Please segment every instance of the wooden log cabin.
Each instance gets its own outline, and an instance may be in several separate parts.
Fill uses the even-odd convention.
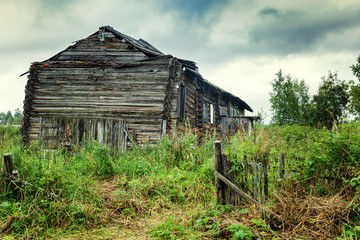
[[[29,70],[24,105],[24,118],[22,126],[22,134],[25,142],[30,142],[35,140],[54,141],[67,145],[72,144],[80,144],[84,139],[93,139],[121,152],[131,139],[140,144],[155,144],[164,134],[172,134],[175,124],[182,126],[188,121],[192,127],[201,132],[214,128],[226,130],[231,126],[228,119],[243,116],[246,110],[252,112],[251,108],[241,99],[206,81],[199,73],[195,63],[164,54],[143,39],[137,40],[120,32],[109,26],[104,26],[88,37],[76,42],[71,46],[45,61],[32,63]]]

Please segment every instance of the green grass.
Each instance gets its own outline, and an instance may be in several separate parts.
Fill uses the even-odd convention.
[[[236,239],[255,238],[261,231],[271,232],[259,226],[259,232],[255,232],[247,226],[227,223],[225,219],[233,214],[245,214],[226,206],[218,206],[215,200],[213,142],[216,138],[213,134],[207,134],[202,143],[198,143],[197,137],[188,132],[179,138],[163,137],[157,146],[141,148],[134,144],[133,149],[119,156],[110,156],[108,149],[94,142],[84,143],[82,147],[69,152],[61,148],[54,151],[47,151],[43,146],[35,144],[23,147],[18,128],[10,126],[6,127],[0,125],[0,153],[12,152],[20,177],[37,186],[62,197],[64,201],[60,202],[48,198],[41,193],[28,188],[9,189],[2,178],[0,185],[0,223],[1,237],[28,238],[59,238],[63,235],[81,233],[95,229],[105,228],[118,222],[142,219],[153,219],[160,215],[163,219],[147,226],[141,234],[157,239],[191,239],[225,237]],[[280,153],[286,153],[287,177],[301,181],[312,189],[313,193],[321,196],[335,194],[344,185],[350,183],[357,189],[360,166],[360,123],[351,123],[340,127],[338,132],[299,126],[258,126],[255,136],[239,133],[227,141],[222,141],[222,150],[234,162],[241,163],[243,156],[265,158],[269,159],[270,194],[277,191],[277,166]],[[347,223],[343,234],[349,234],[355,226],[360,225],[360,221],[354,220],[354,223]],[[252,184],[239,177],[239,183]],[[258,223],[262,218],[258,216],[254,221]]]

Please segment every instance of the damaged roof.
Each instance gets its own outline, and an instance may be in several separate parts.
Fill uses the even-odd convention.
[[[253,112],[252,108],[244,101],[238,97],[228,92],[204,79],[199,72],[194,69],[187,67],[185,67],[185,74],[191,77],[196,79],[196,83],[199,88],[205,93],[206,91],[210,91],[220,96],[225,99],[229,99],[230,102],[236,106],[238,106],[251,112]],[[183,60],[179,59],[180,62],[182,63]]]
[[[223,97],[224,98],[228,98],[232,104],[239,107],[247,110],[253,112],[252,108],[244,101],[238,97],[230,93],[211,83],[204,79],[198,71],[198,68],[195,62],[188,60],[182,59],[178,59],[184,68],[185,74],[189,74],[196,79],[197,86],[199,86],[203,92],[210,91]],[[110,32],[121,41],[125,43],[128,43],[151,58],[158,57],[174,57],[171,55],[166,55],[157,49],[149,43],[141,38],[137,40],[129,36],[118,31],[110,26],[101,26],[99,30],[91,35],[85,39],[90,38],[95,36],[99,36],[100,31]],[[83,41],[84,39],[83,39],[76,41],[75,46],[73,45],[60,52],[54,56],[42,62],[53,61],[57,60],[60,55],[64,52],[71,48],[75,47],[77,42]],[[19,75],[22,76],[29,72]]]

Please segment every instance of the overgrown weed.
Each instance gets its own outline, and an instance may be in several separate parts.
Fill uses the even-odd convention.
[[[252,238],[264,236],[278,237],[285,236],[273,229],[265,229],[261,224],[271,225],[271,220],[250,206],[246,212],[232,207],[217,205],[215,198],[213,149],[213,141],[217,138],[214,133],[206,133],[200,144],[198,137],[187,128],[184,133],[160,138],[158,146],[147,146],[143,148],[133,144],[132,149],[118,156],[111,156],[105,147],[94,142],[84,142],[81,148],[75,148],[70,153],[65,147],[50,151],[35,143],[28,146],[22,146],[18,128],[0,127],[0,145],[1,153],[11,152],[21,178],[63,198],[63,202],[55,201],[36,191],[27,188],[9,189],[3,179],[0,184],[0,223],[2,235],[11,235],[16,238],[36,238],[58,236],[67,232],[82,232],[86,230],[113,224],[124,226],[139,218],[149,218],[153,215],[164,216],[164,220],[152,225],[145,231],[154,238],[172,239],[205,238],[226,238],[241,239],[245,237]],[[250,135],[240,132],[228,141],[223,141],[223,153],[227,154],[234,163],[239,163],[237,171],[241,172],[245,154],[250,162],[255,157],[260,161],[265,158],[269,160],[270,199],[268,204],[274,208],[279,207],[278,193],[277,170],[280,153],[286,153],[286,180],[301,182],[304,196],[297,201],[305,205],[310,203],[303,200],[308,196],[321,207],[328,206],[332,200],[340,203],[341,208],[332,208],[341,213],[346,206],[351,213],[344,223],[336,223],[337,235],[342,228],[344,237],[355,234],[360,224],[358,213],[360,186],[359,168],[360,148],[360,125],[355,123],[340,126],[337,132],[300,126],[261,126],[256,129],[256,134]],[[238,178],[238,185],[251,188],[251,179],[244,175]],[[172,217],[168,215],[175,209],[182,211]],[[287,198],[287,207],[296,206]],[[344,186],[349,197],[344,199]],[[311,224],[311,218],[303,223]]]

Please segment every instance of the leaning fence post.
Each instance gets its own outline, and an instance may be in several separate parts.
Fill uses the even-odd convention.
[[[214,144],[214,157],[215,169],[215,173],[217,172],[221,174],[223,174],[221,170],[221,142],[219,141],[215,141]],[[223,204],[223,205],[226,204],[224,200],[224,191],[223,184],[219,178],[217,177],[215,177],[215,184],[216,190],[217,202]]]

